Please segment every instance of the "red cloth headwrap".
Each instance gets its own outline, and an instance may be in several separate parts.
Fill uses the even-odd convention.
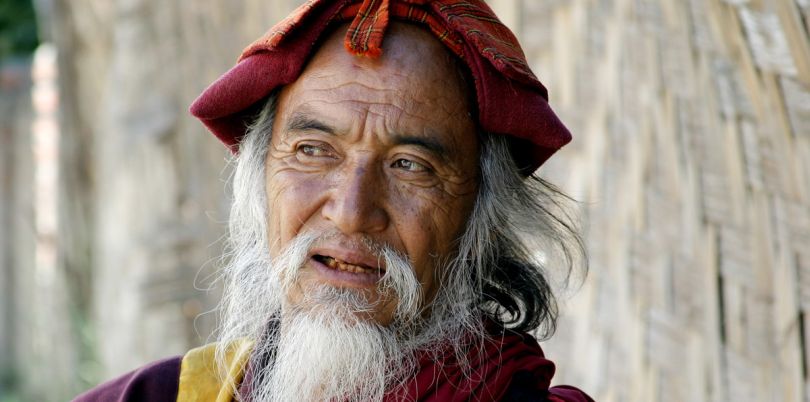
[[[392,18],[417,24],[426,28],[466,65],[474,82],[480,127],[486,132],[506,135],[514,139],[512,150],[516,163],[524,174],[529,175],[555,152],[571,140],[571,135],[549,106],[547,91],[531,71],[517,39],[482,0],[310,0],[244,50],[237,64],[205,90],[191,106],[191,113],[202,121],[215,135],[235,152],[250,120],[255,115],[257,104],[278,87],[294,82],[302,71],[320,37],[331,23],[352,20],[345,39],[346,49],[356,55],[379,58],[382,54],[385,31]]]

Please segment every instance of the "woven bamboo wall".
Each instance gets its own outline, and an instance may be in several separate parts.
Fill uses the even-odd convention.
[[[789,0],[560,0],[505,0],[492,2],[520,35],[536,72],[551,90],[552,103],[575,133],[575,141],[544,170],[582,202],[591,261],[590,277],[579,293],[566,304],[566,316],[557,335],[544,346],[561,368],[557,380],[581,385],[602,401],[810,401],[807,370],[810,335],[810,146],[810,2]]]
[[[29,179],[31,171],[31,159],[17,156],[24,153],[29,143],[26,126],[30,125],[32,118],[30,60],[16,63],[0,63],[0,116],[15,116],[14,119],[0,119],[0,186],[0,233],[0,401],[14,380],[16,363],[13,354],[15,346],[19,344],[15,316],[17,315],[12,301],[17,295],[16,283],[17,267],[28,266],[33,258],[32,236],[25,224],[31,213],[22,207],[32,203],[33,195],[30,188],[19,189],[18,181]]]

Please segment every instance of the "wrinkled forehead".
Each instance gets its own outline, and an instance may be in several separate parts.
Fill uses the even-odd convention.
[[[420,28],[406,23],[390,24],[385,40],[385,52],[377,58],[353,55],[344,49],[343,40],[344,26],[339,26],[325,38],[297,80],[282,89],[278,107],[280,123],[289,125],[288,116],[306,114],[324,118],[348,130],[351,123],[346,120],[350,115],[362,119],[366,112],[383,117],[379,121],[387,130],[430,136],[445,142],[453,149],[471,149],[474,153],[477,145],[467,146],[463,143],[477,144],[477,124],[474,119],[472,94],[465,81],[458,60],[434,37]]]
[[[345,49],[344,40],[348,24],[341,24],[332,28],[320,43],[300,76],[291,86],[306,86],[308,81],[327,78],[331,75],[352,79],[360,85],[374,85],[379,90],[398,88],[422,92],[427,87],[441,88],[443,97],[455,100],[460,99],[462,108],[468,112],[473,112],[472,90],[468,85],[467,75],[457,57],[432,35],[421,28],[409,23],[393,22],[389,26],[384,39],[385,51],[380,57],[373,58],[353,55]]]

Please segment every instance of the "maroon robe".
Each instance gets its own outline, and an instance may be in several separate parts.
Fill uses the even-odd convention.
[[[395,389],[385,395],[385,402],[393,401],[404,394],[408,395],[408,399],[423,402],[467,401],[471,400],[490,401],[503,401],[594,402],[589,396],[574,387],[564,386],[550,387],[550,382],[555,370],[554,364],[545,358],[537,342],[529,335],[508,332],[501,337],[495,338],[468,356],[472,372],[462,373],[451,352],[438,357],[426,354],[420,358],[420,370],[404,389]],[[173,402],[177,399],[181,360],[180,356],[155,362],[99,386],[77,397],[73,402]]]

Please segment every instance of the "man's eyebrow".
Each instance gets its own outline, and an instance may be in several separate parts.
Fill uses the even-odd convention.
[[[440,142],[430,138],[407,135],[395,135],[393,138],[394,144],[399,145],[413,145],[421,147],[438,156],[444,159],[448,154],[448,150],[446,146]]]
[[[334,128],[306,113],[300,112],[296,112],[290,118],[285,131],[311,131],[309,130],[319,131],[333,135],[337,132]]]
[[[295,112],[290,118],[285,131],[307,131],[311,130],[320,131],[329,134],[334,135],[338,132],[334,128],[305,112]],[[448,148],[443,144],[435,139],[418,136],[402,134],[395,134],[393,137],[393,143],[397,145],[414,145],[423,148],[433,154],[444,159],[448,154]]]

